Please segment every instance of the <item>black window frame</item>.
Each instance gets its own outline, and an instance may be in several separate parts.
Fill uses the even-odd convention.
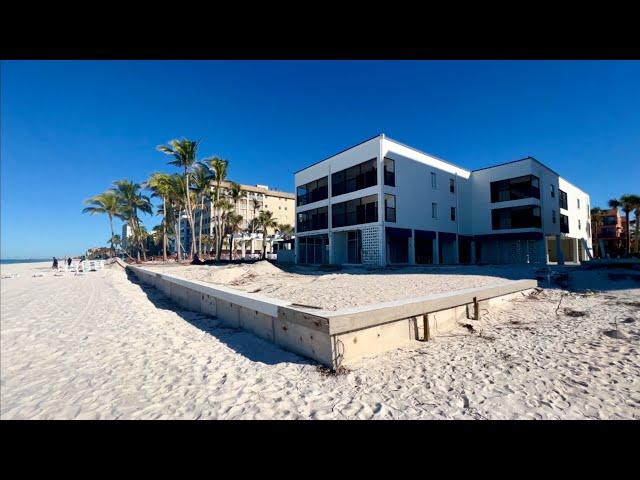
[[[331,178],[332,189],[331,196],[334,197],[345,194],[350,193],[378,185],[377,172],[377,156],[358,164],[339,171],[332,173]]]
[[[570,233],[569,228],[569,219],[568,215],[560,214],[560,229],[561,233]]]
[[[376,222],[378,221],[378,195],[372,195],[334,204],[332,208],[331,222],[332,228],[337,228]],[[374,200],[365,202],[363,200]]]
[[[449,187],[450,193],[455,193],[455,179],[451,178],[450,177]]]
[[[296,190],[296,202],[297,206],[302,206],[319,201],[324,200],[328,198],[328,176],[324,176],[311,182],[298,186]],[[301,190],[305,190],[305,192],[301,194]],[[320,185],[323,181],[324,185]]]
[[[538,176],[531,174],[519,176],[490,182],[490,189],[491,203],[497,203],[514,200],[520,200],[530,198],[540,199],[540,182]],[[519,186],[522,184],[528,183],[527,185]]]
[[[450,207],[450,217],[451,221],[455,222],[456,220],[456,207]]]
[[[383,163],[383,167],[384,185],[394,187],[396,186],[395,179],[395,160],[384,156]],[[391,163],[392,169],[390,172],[387,168],[387,161]]]
[[[568,209],[568,196],[566,192],[559,189],[559,194],[560,192],[559,199],[559,205],[561,209],[569,210]]]
[[[542,228],[541,213],[540,207],[536,205],[524,205],[526,206],[511,207],[495,209],[491,209],[491,216],[492,230],[505,230],[529,228]],[[507,220],[508,226],[502,226],[503,220]],[[508,218],[504,219],[504,215],[508,215]]]
[[[327,229],[328,227],[328,207],[324,206],[296,213],[296,232],[306,232]]]
[[[397,220],[396,215],[396,208],[397,210],[396,201],[396,196],[392,194],[386,193],[384,194],[385,216],[385,222],[396,223]],[[393,197],[393,207],[389,207],[387,201],[387,197]]]

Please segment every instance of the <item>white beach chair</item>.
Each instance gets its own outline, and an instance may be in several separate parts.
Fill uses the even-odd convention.
[[[46,275],[42,272],[37,272],[33,273],[32,277],[43,277]]]

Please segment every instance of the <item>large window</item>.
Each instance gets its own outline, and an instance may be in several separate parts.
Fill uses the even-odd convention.
[[[319,230],[328,228],[328,211],[327,207],[320,207],[322,208],[313,209],[298,213],[297,216],[297,223],[296,227],[298,232],[303,232],[315,230]]]
[[[563,233],[569,233],[569,219],[567,215],[560,214],[560,231]]]
[[[494,230],[525,228],[541,228],[540,208],[536,206],[524,206],[498,209],[492,209],[492,227]]]
[[[362,263],[361,252],[361,230],[356,230],[347,232],[347,263],[353,263],[355,264]]]
[[[388,158],[384,158],[384,185],[391,186],[395,186],[395,164],[394,160]]]
[[[339,203],[332,205],[332,228],[336,228],[341,227],[369,223],[378,221],[378,214],[377,195],[373,195],[361,198]]]
[[[389,194],[385,194],[385,221],[390,222],[396,222],[396,210],[395,195]]]
[[[450,193],[455,193],[455,181],[452,177],[449,182],[449,187]]]
[[[539,181],[538,177],[531,175],[528,175],[504,180],[491,182],[491,203],[528,198],[540,198]]]
[[[433,219],[437,219],[438,218],[437,213],[437,203],[433,202],[432,205],[432,217]]]
[[[561,190],[559,190],[560,195],[559,202],[560,208],[564,209],[568,209],[568,198],[567,193]]]
[[[456,209],[455,207],[451,207],[450,210],[450,217],[451,221],[456,221]]]
[[[436,174],[435,172],[431,172],[430,175],[431,181],[431,185],[433,189],[436,189],[437,187],[437,179]]]
[[[377,185],[377,159],[375,158],[332,174],[332,196],[337,196]]]
[[[328,235],[315,235],[313,236],[307,236],[297,237],[296,240],[298,243],[298,263],[305,264],[324,264],[328,263],[328,255],[327,251],[328,239]]]
[[[297,187],[297,205],[300,206],[329,198],[328,197],[328,177],[324,177],[322,178]]]

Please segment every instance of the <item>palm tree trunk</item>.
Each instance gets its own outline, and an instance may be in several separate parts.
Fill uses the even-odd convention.
[[[202,248],[202,230],[203,226],[204,208],[204,195],[202,195],[201,200],[200,218],[199,233],[199,249],[198,247],[199,255],[202,256],[203,255]]]
[[[195,233],[193,228],[194,224],[192,216],[192,211],[189,192],[189,178],[188,167],[184,167],[184,173],[185,181],[186,213],[188,220],[192,238],[190,251],[189,258],[192,258],[194,250],[195,237]]]
[[[182,259],[181,256],[180,239],[181,235],[180,234],[180,215],[181,211],[179,209],[176,224],[176,228],[175,230],[176,234],[176,246],[178,258],[179,263]]]
[[[115,252],[113,244],[114,235],[113,224],[113,218],[111,214],[109,212],[109,216],[111,235],[110,243],[111,247],[111,251],[112,257],[115,257]]]
[[[635,216],[635,226],[634,233],[635,231],[634,240],[634,249],[635,253],[639,253],[640,251],[640,223],[639,219],[640,215],[640,207],[639,207],[634,210]]]
[[[630,240],[631,242],[630,235],[630,223],[629,225],[630,217],[630,210],[626,210],[625,212],[626,222],[626,253],[628,257],[630,254]]]
[[[262,247],[262,259],[264,260],[266,257],[266,240],[267,230],[265,229],[263,230]]]
[[[166,198],[167,197],[163,196],[163,220],[164,218],[163,225],[163,261],[167,263],[167,230],[166,225],[167,227],[166,206]]]

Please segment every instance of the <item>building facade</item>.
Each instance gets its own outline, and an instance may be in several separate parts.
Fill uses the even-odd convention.
[[[296,262],[314,264],[359,264],[380,266],[410,264],[535,263],[578,261],[585,258],[591,245],[589,196],[532,157],[473,171],[467,170],[398,142],[379,135],[295,173],[296,199]]]
[[[604,210],[592,215],[592,223],[593,227],[592,236],[592,240],[597,256],[602,257],[616,257],[625,254],[626,236],[626,218],[620,214],[618,208],[613,208],[608,210]]]
[[[258,217],[262,211],[271,211],[276,222],[282,225],[287,224],[293,226],[295,222],[295,197],[293,193],[269,189],[268,185],[240,185],[243,195],[236,203],[233,211],[242,217],[240,225],[240,231],[234,235],[234,240],[243,240],[247,243],[235,245],[238,249],[244,249],[250,253],[255,253],[261,250],[262,243],[262,231],[250,232],[252,221]],[[204,210],[195,210],[195,220],[194,227],[197,238],[200,233],[201,214],[202,216],[202,231],[204,235],[214,236],[213,200],[205,201]],[[184,252],[189,252],[191,237],[188,221],[185,215],[180,222],[181,248]],[[231,182],[221,182],[221,196],[227,195],[231,187]],[[275,228],[270,228],[267,235],[275,235]]]

